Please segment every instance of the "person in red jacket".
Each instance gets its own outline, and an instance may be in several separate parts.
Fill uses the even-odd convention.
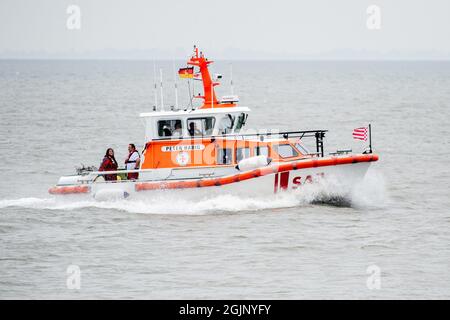
[[[117,171],[118,165],[116,160],[114,156],[114,151],[112,148],[108,148],[102,162],[100,166],[99,171]],[[104,177],[106,181],[116,181],[117,179],[117,174],[105,174]]]

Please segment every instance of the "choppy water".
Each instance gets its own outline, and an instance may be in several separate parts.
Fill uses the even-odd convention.
[[[199,202],[168,194],[154,198],[112,202],[85,201],[75,198],[63,200],[50,197],[46,192],[61,174],[71,173],[77,164],[98,165],[107,146],[114,147],[118,159],[124,159],[128,142],[143,144],[143,127],[137,116],[139,112],[149,111],[153,102],[151,61],[0,61],[0,151],[3,166],[0,187],[0,298],[353,298],[450,298],[450,232],[449,168],[450,62],[234,62],[233,67],[235,90],[241,97],[241,105],[252,106],[251,127],[285,129],[329,129],[327,151],[345,147],[362,150],[362,145],[351,141],[352,128],[372,122],[374,147],[380,158],[354,193],[351,206],[338,207],[316,202],[320,195],[334,190],[308,188],[271,198],[251,198],[212,194]],[[66,268],[77,264],[81,270],[81,290],[68,290]],[[381,288],[370,290],[367,285],[368,270],[380,270]],[[218,62],[214,70],[227,76],[228,63]],[[159,63],[168,75],[172,70],[172,63]],[[165,102],[173,102],[172,90],[166,89]],[[180,94],[186,104],[187,90]]]

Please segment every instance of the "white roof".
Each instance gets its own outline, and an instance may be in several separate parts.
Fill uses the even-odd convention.
[[[221,107],[217,108],[196,109],[180,110],[156,111],[150,112],[140,113],[139,117],[150,117],[183,116],[195,115],[218,114],[226,113],[247,112],[252,111],[247,107]]]

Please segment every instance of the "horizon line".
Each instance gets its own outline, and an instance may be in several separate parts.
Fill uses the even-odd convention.
[[[226,59],[222,58],[212,60],[217,62],[222,61],[243,61],[247,62],[258,61],[284,61],[288,62],[293,61],[312,61],[310,62],[319,61],[372,61],[376,62],[389,61],[401,61],[416,62],[424,61],[422,62],[430,61],[443,62],[450,61],[450,57],[436,58],[427,57],[421,58],[348,58],[334,58],[328,57],[330,58],[234,58]],[[163,58],[129,58],[109,57],[105,58],[91,57],[55,57],[51,58],[45,57],[0,57],[0,61],[172,61],[187,60],[184,58],[169,59]]]

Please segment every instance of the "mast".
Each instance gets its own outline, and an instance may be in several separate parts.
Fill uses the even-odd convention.
[[[230,83],[231,95],[234,95],[233,85],[232,74],[233,76],[232,69],[232,63],[230,63]]]
[[[157,102],[157,88],[156,71],[156,66],[155,61],[153,61],[154,81],[154,101],[155,99],[154,104],[155,102],[154,107],[155,111],[157,108],[158,103]]]
[[[160,87],[161,103],[161,111],[164,111],[163,94],[163,82],[162,73],[162,69],[160,69]]]
[[[218,105],[218,101],[215,94],[214,86],[219,84],[218,83],[214,83],[211,78],[208,68],[208,65],[214,61],[208,61],[203,55],[201,51],[199,56],[198,48],[194,46],[194,54],[186,64],[199,67],[202,78],[204,93],[203,100],[204,98],[204,105],[200,108],[213,108],[214,104]]]
[[[178,99],[177,82],[177,74],[175,70],[175,64],[173,60],[173,67],[174,81],[175,97],[175,108],[178,109]]]

